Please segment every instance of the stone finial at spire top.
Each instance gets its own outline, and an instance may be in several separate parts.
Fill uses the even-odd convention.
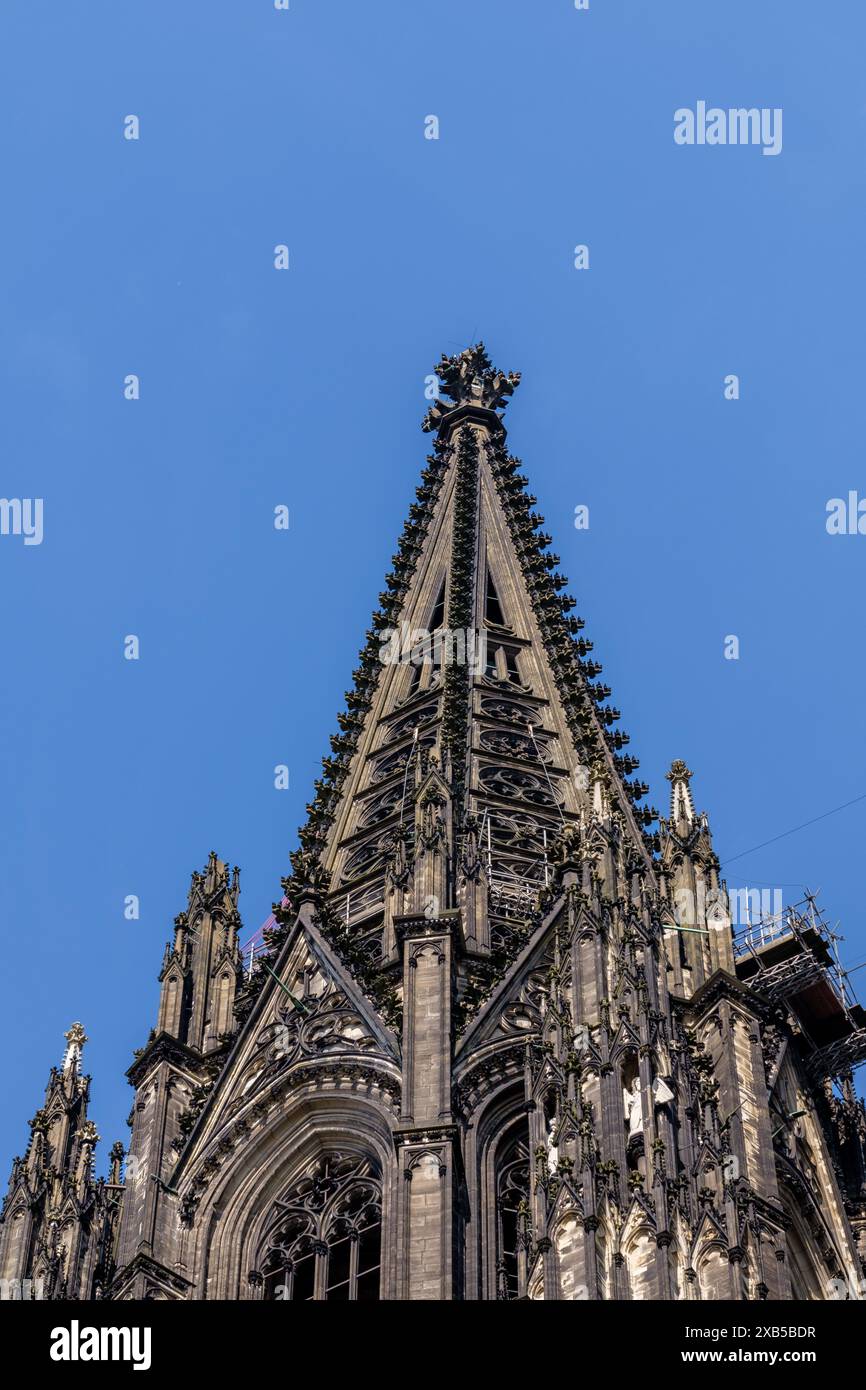
[[[672,763],[669,771],[666,775],[667,780],[680,780],[691,781],[693,774],[684,761],[680,759],[675,759]]]
[[[520,381],[520,373],[504,374],[493,367],[483,344],[479,343],[452,357],[443,355],[434,372],[439,384],[439,395],[429,410],[421,427],[427,432],[438,429],[452,411],[464,406],[474,406],[492,411],[500,411]],[[450,401],[450,406],[442,397]]]
[[[208,858],[208,862],[205,873],[206,891],[213,893],[224,876],[226,867],[219,858],[215,851],[211,851]]]
[[[671,782],[671,825],[675,828],[679,823],[694,824],[695,812],[689,784],[693,774],[684,761],[678,759],[673,761],[666,778]]]
[[[62,1066],[63,1073],[67,1075],[75,1066],[76,1070],[80,1063],[83,1046],[88,1040],[81,1022],[75,1022],[64,1035],[67,1045]]]

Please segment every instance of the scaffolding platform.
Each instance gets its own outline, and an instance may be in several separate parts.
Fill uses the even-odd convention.
[[[845,969],[839,960],[838,944],[842,937],[828,926],[813,894],[807,894],[802,901],[776,915],[759,920],[733,933],[735,963],[738,977],[764,999],[772,1003],[785,1003],[794,1013],[807,1049],[806,1065],[813,1081],[836,1076],[866,1061],[866,1012],[854,997]]]

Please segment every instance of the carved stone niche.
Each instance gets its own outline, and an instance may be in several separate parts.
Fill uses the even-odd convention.
[[[644,1119],[638,1056],[636,1052],[629,1052],[622,1061],[620,1068],[627,1161],[629,1170],[646,1177],[646,1160],[644,1138]]]

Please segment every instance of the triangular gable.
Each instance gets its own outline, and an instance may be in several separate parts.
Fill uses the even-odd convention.
[[[396,1037],[377,1014],[315,924],[311,906],[304,904],[272,970],[277,978],[269,977],[240,1033],[188,1139],[175,1172],[176,1177],[225,1125],[258,1099],[269,1086],[297,1061],[334,1055],[378,1056],[399,1067],[400,1051]]]
[[[546,977],[553,962],[552,952],[554,925],[563,908],[563,899],[559,898],[550,910],[524,948],[512,963],[501,980],[460,1039],[455,1050],[455,1061],[465,1060],[476,1049],[494,1041],[513,1042],[516,1036],[540,1032],[544,1009],[538,1006],[542,994],[542,975]]]

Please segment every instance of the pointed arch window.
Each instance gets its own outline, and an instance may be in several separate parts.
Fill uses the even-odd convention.
[[[485,618],[488,623],[502,627],[506,627],[507,625],[502,607],[491,571],[488,566],[486,580],[485,607]]]
[[[314,1160],[274,1209],[260,1259],[265,1299],[289,1301],[375,1301],[379,1300],[381,1257],[381,1172],[373,1160],[331,1152]]]
[[[446,581],[444,577],[427,627],[428,638],[419,651],[411,652],[412,668],[409,690],[410,696],[420,689],[426,689],[438,682],[441,676],[438,658],[438,649],[434,641],[435,636],[445,625]]]
[[[504,1300],[513,1300],[523,1297],[526,1292],[530,1238],[530,1159],[527,1126],[522,1120],[506,1140],[497,1161],[496,1176],[497,1252],[497,1298]]]
[[[431,618],[429,626],[431,633],[435,633],[440,628],[444,626],[445,622],[446,580],[443,578],[441,586]]]

